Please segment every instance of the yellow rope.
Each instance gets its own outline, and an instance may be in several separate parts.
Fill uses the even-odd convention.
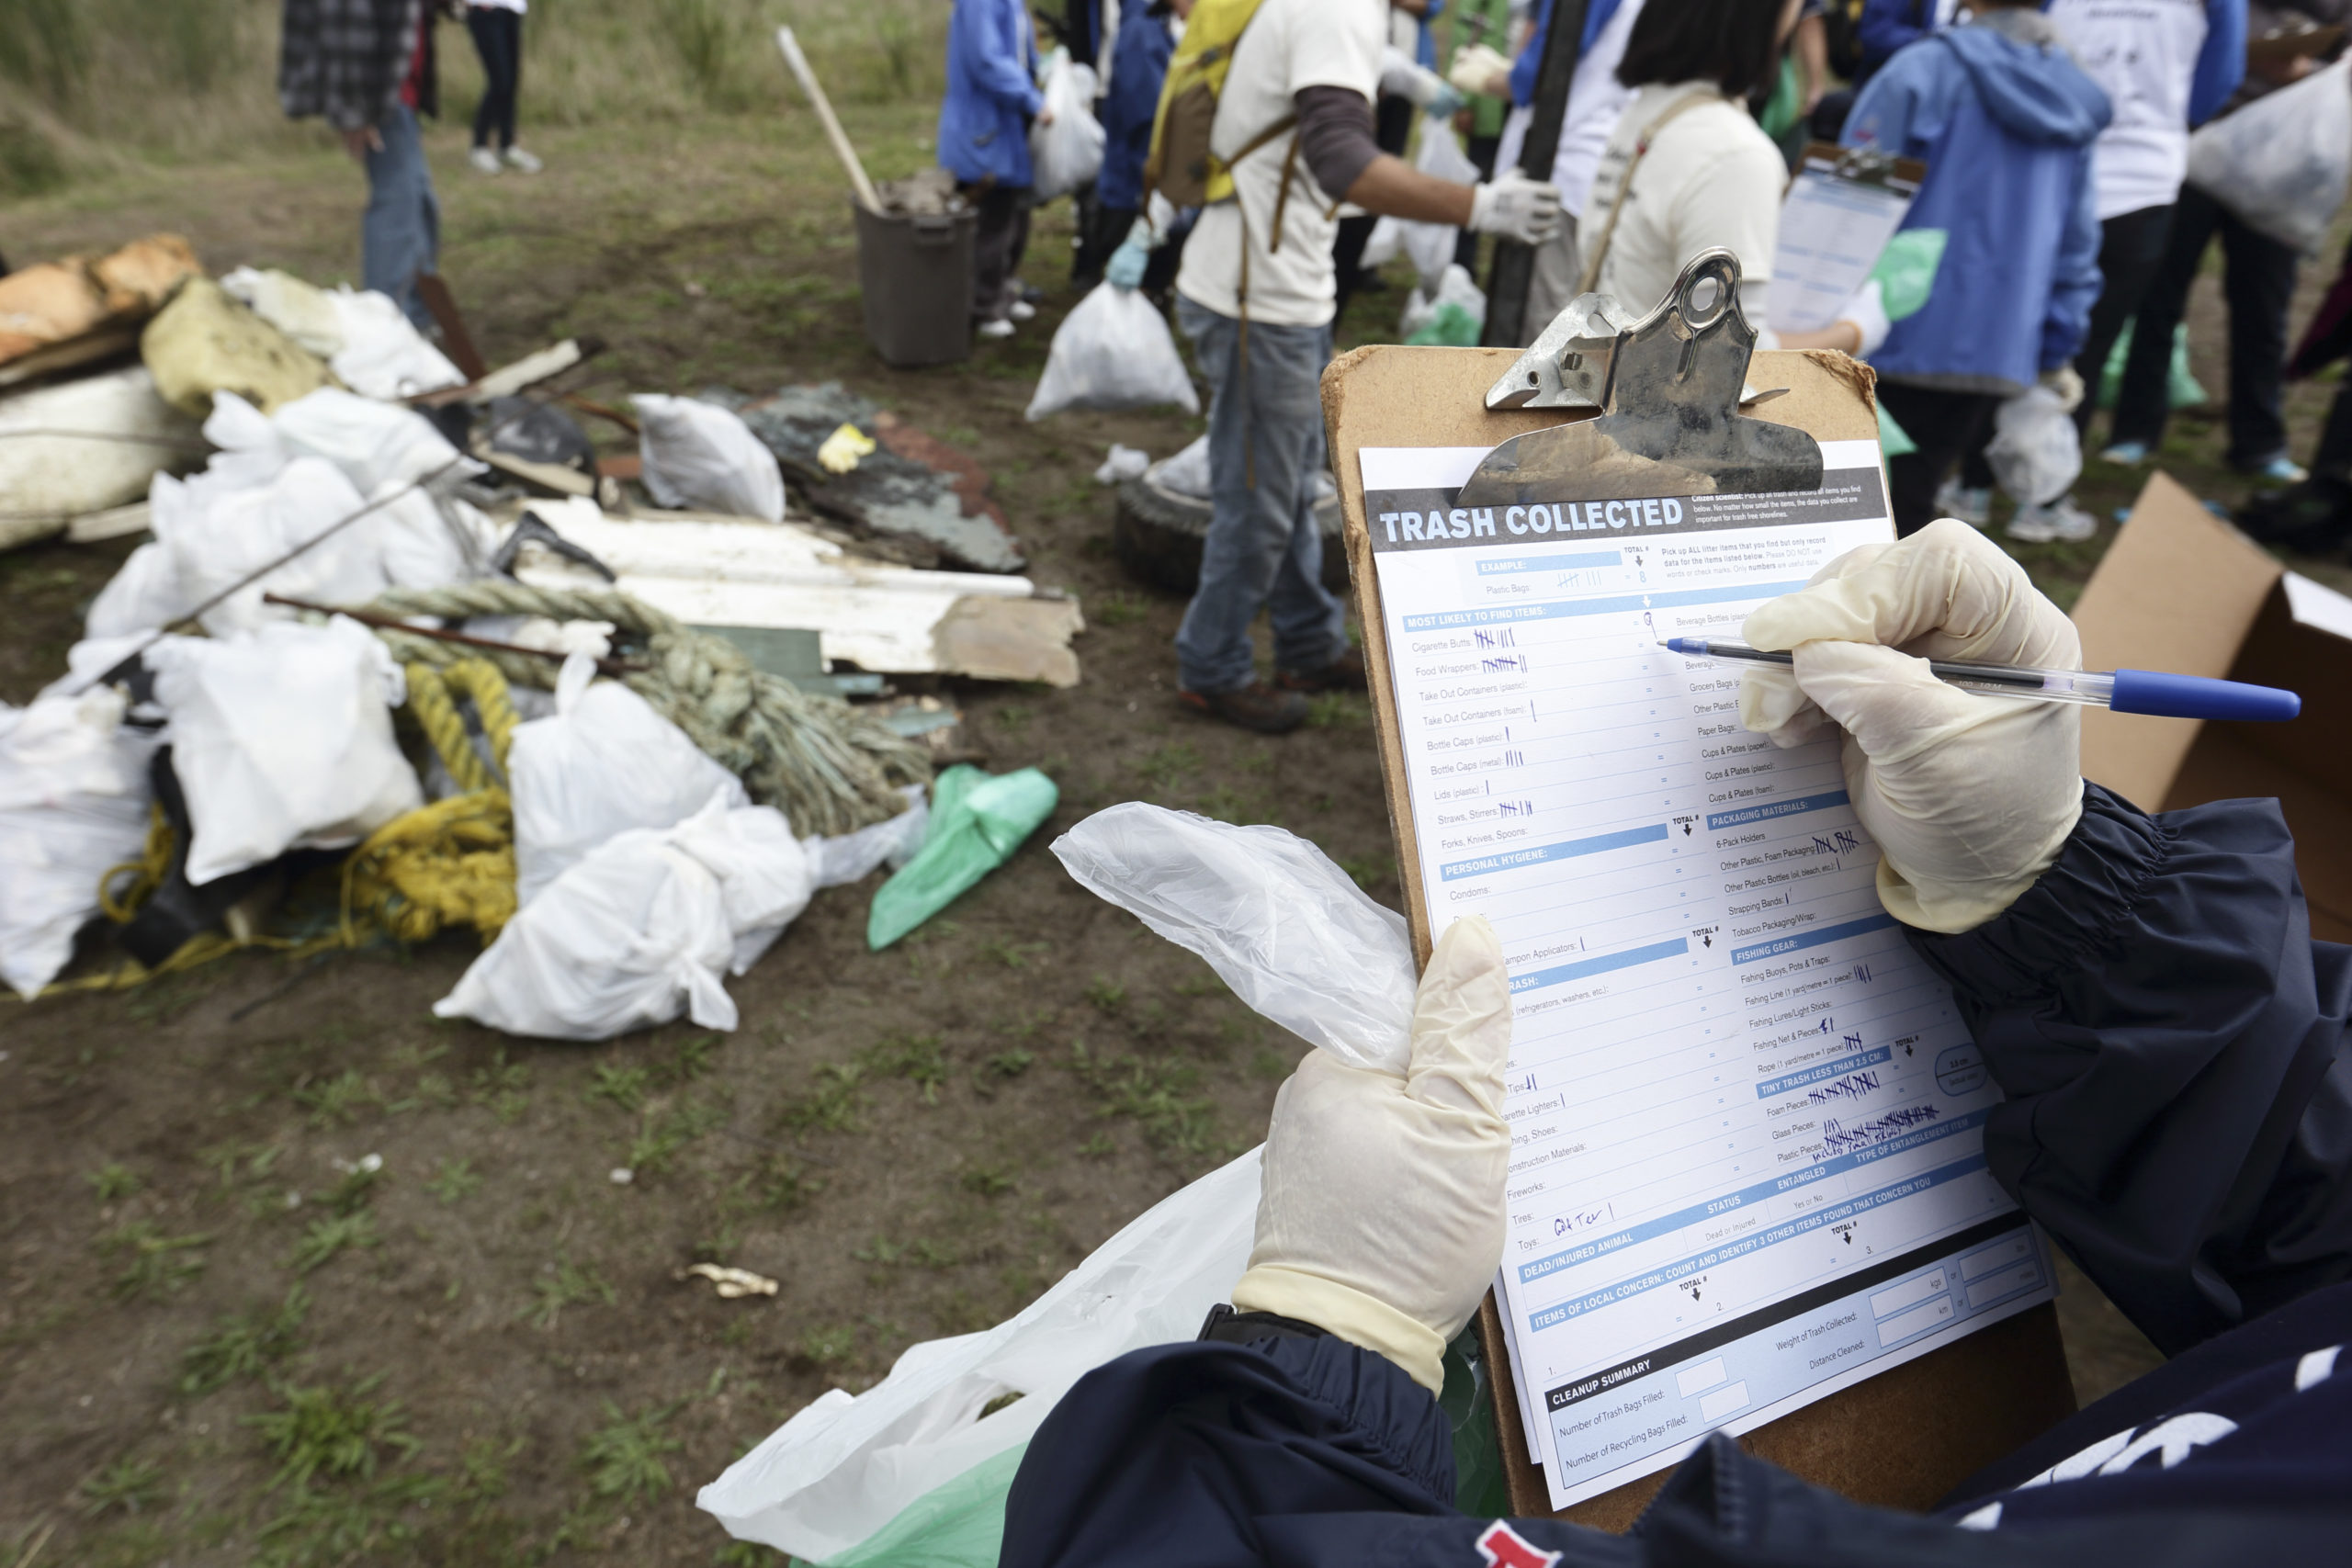
[[[175,836],[160,806],[153,807],[146,840],[140,858],[110,867],[100,877],[97,898],[102,912],[116,924],[129,924],[139,909],[161,885],[169,868]],[[118,886],[117,880],[128,874],[130,879]]]

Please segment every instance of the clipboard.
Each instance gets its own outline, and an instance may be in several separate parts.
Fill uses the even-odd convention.
[[[1903,220],[1927,176],[1926,164],[1917,160],[1816,141],[1805,146],[1785,197],[1773,277],[1776,324],[1788,331],[1814,331],[1828,326],[1846,301],[1868,276]]]
[[[2052,1303],[2042,1303],[1803,1407],[1738,1438],[1744,1447],[1807,1480],[1868,1504],[1922,1511],[1971,1474],[2052,1427],[2076,1408]],[[1529,362],[1510,350],[1373,345],[1338,357],[1323,375],[1322,397],[1351,577],[1359,598],[1375,735],[1416,962],[1426,964],[1431,945],[1380,589],[1366,513],[1361,454],[1368,447],[1497,447],[1523,435],[1558,441],[1602,412],[1554,374],[1542,397],[1515,404],[1510,390]],[[1747,379],[1771,391],[1742,399],[1742,419],[1801,430],[1820,442],[1877,439],[1871,372],[1841,354],[1758,353]],[[1521,1517],[1552,1515],[1544,1474],[1531,1460],[1497,1298],[1490,1289],[1476,1320],[1487,1366],[1510,1508]],[[1604,1529],[1625,1530],[1672,1471],[1668,1468],[1560,1511],[1557,1517]],[[1570,308],[1584,332],[1599,333],[1593,296]]]

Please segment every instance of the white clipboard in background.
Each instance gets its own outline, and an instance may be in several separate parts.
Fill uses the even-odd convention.
[[[1887,244],[1900,228],[1927,174],[1924,163],[1815,142],[1806,147],[1784,200],[1771,291],[1773,325],[1784,332],[1812,332],[1826,328],[1875,267]]]

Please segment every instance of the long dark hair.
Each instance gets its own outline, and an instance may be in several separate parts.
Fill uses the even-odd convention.
[[[1634,24],[1617,76],[1628,87],[1705,79],[1718,84],[1729,98],[1744,98],[1777,67],[1783,0],[1650,0]]]

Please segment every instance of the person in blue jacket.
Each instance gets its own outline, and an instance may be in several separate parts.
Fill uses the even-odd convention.
[[[1028,143],[1029,126],[1052,119],[1035,80],[1035,37],[1029,15],[1021,0],[956,0],[948,32],[946,94],[938,118],[938,159],[977,209],[973,314],[979,334],[989,338],[1012,335],[1016,302],[1012,281],[1025,247],[1029,225],[1029,194],[1034,179]]]
[[[1866,0],[1856,28],[1860,64],[1853,85],[1858,92],[1898,51],[1952,24],[1958,17],[1961,0]]]
[[[2080,656],[2073,626],[1992,540],[1950,519],[1894,546],[1866,547],[1747,620],[1750,643],[1794,649],[1792,671],[1750,674],[1741,710],[1752,728],[1831,720],[1844,729],[1847,784],[1882,845],[1882,896],[1952,995],[2005,1098],[1984,1126],[1995,1177],[2172,1360],[1972,1477],[1928,1517],[1867,1506],[1797,1481],[1717,1432],[1688,1457],[1625,1536],[1547,1518],[1491,1519],[1457,1512],[1451,1427],[1436,1398],[1437,1348],[1472,1313],[1501,1258],[1510,1136],[1501,1116],[1510,1014],[1499,946],[1482,919],[1462,919],[1441,937],[1421,984],[1407,1077],[1349,1069],[1312,1053],[1276,1100],[1250,1267],[1194,1342],[1135,1350],[1079,1380],[1035,1431],[1007,1498],[1000,1568],[2214,1568],[2342,1561],[2352,1525],[2352,950],[2315,940],[2278,803],[2231,800],[2154,818],[2078,776],[2078,708],[1996,702],[1943,686],[1901,648],[2051,664]]]
[[[1890,502],[1899,535],[1914,533],[1935,516],[1936,490],[1947,471],[1980,442],[2002,402],[2047,378],[2071,412],[2083,390],[2072,366],[2102,287],[2092,145],[2112,117],[2108,97],[2070,56],[2055,28],[2027,0],[1977,0],[1971,18],[1898,51],[1858,98],[1843,132],[1843,143],[1926,161],[1928,173],[1903,227],[1943,231],[1948,237],[1929,299],[1917,312],[1894,324],[1872,357],[1881,401],[1919,448],[1889,462]]]
[[[1122,8],[1107,91],[1098,113],[1106,135],[1102,161],[1096,181],[1093,231],[1073,280],[1100,275],[1102,264],[1127,235],[1143,206],[1142,182],[1162,86],[1174,45],[1169,17],[1189,16],[1192,0],[1151,0]],[[1173,276],[1179,247],[1164,246],[1153,255],[1154,273],[1147,275],[1146,286],[1159,292]]]

